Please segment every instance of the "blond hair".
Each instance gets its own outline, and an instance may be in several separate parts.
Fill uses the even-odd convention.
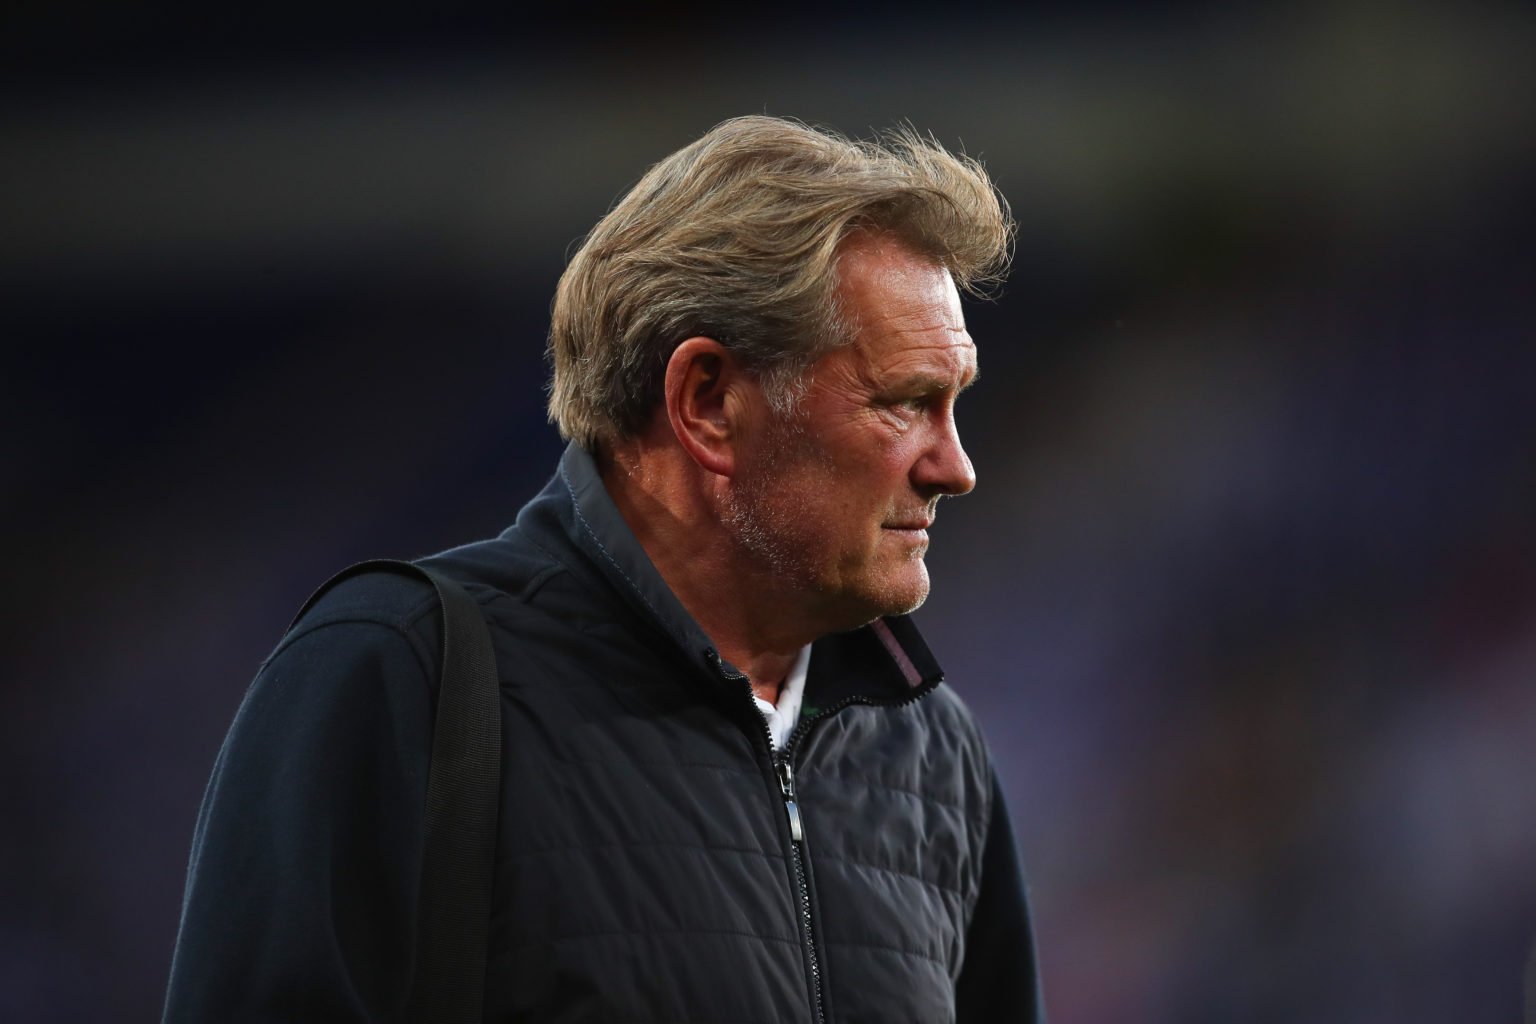
[[[797,380],[815,359],[851,339],[836,297],[838,255],[849,236],[868,232],[888,235],[948,270],[958,286],[975,295],[1006,272],[1013,226],[1006,204],[976,160],[954,155],[908,128],[874,141],[856,141],[793,121],[763,116],[730,119],[652,167],[591,231],[562,274],[553,305],[548,351],[553,370],[548,413],[563,435],[592,449],[639,433],[661,402],[666,363],[679,342],[699,334],[720,341],[760,378],[769,401],[782,413],[794,407]]]

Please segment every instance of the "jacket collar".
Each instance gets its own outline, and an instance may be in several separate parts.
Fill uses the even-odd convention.
[[[573,441],[562,455],[556,479],[519,517],[519,526],[532,526],[524,519],[540,504],[556,515],[565,542],[574,545],[603,578],[639,615],[666,635],[691,662],[713,677],[744,678],[736,668],[722,659],[716,647],[662,579],[607,492],[592,455]],[[848,696],[882,700],[904,700],[942,680],[942,671],[908,615],[881,618],[852,632],[825,636],[813,644],[808,690],[822,707]]]

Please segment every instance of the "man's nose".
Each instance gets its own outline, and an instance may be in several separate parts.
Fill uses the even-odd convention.
[[[973,490],[976,482],[974,468],[962,445],[952,414],[946,414],[934,437],[933,442],[914,467],[913,483],[919,490],[946,495],[961,495]]]

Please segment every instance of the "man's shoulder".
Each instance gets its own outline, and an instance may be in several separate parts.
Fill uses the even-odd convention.
[[[441,648],[441,607],[435,588],[425,577],[408,569],[382,566],[345,569],[323,585],[263,663],[263,669],[285,665],[319,666],[332,673],[352,665],[394,662],[409,648],[424,677],[433,681]],[[556,595],[572,588],[570,567],[519,535],[514,528],[501,536],[452,548],[417,560],[417,564],[460,584],[480,607],[493,633],[502,635],[500,644],[547,638],[561,616],[548,605],[570,604]]]
[[[937,685],[926,701],[919,702],[926,713],[947,729],[956,731],[969,741],[985,746],[981,725],[976,715],[958,691],[947,680]]]
[[[947,678],[940,681],[922,699],[907,705],[907,712],[914,716],[924,736],[924,743],[932,756],[944,750],[964,762],[987,767],[992,763],[992,755],[981,721],[960,692]]]
[[[403,633],[420,633],[435,616],[438,603],[434,588],[423,576],[383,566],[375,569],[348,570],[340,581],[326,585],[294,625],[291,635],[338,623],[370,623]],[[462,585],[483,608],[494,603],[502,608],[527,604],[549,581],[568,572],[565,565],[512,530],[500,536],[452,548],[417,560],[418,564]]]

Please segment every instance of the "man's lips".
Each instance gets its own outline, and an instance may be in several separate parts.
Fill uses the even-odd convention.
[[[914,532],[927,530],[933,523],[932,517],[885,524],[884,528],[889,530],[908,531]]]

